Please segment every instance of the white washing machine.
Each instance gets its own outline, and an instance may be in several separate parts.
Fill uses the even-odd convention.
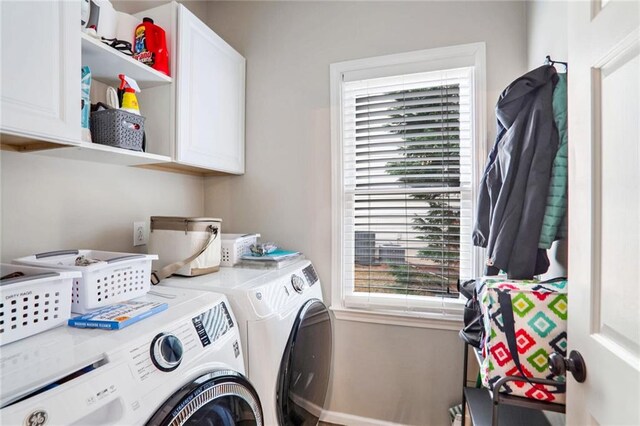
[[[244,376],[243,356],[237,323],[225,296],[214,293],[163,287],[140,299],[168,302],[168,309],[121,330],[80,329],[63,326],[2,347],[0,362],[0,424],[33,426],[64,425],[257,425],[263,424],[260,403],[256,391]]]
[[[222,267],[219,272],[199,277],[176,277],[164,280],[159,285],[218,292],[226,294],[240,326],[241,339],[244,346],[247,375],[258,392],[264,413],[265,425],[313,425],[317,424],[324,405],[330,373],[332,350],[332,327],[329,313],[322,301],[322,292],[320,282],[311,261],[303,260],[279,270],[272,270]]]

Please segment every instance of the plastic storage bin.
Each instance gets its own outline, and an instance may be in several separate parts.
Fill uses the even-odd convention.
[[[260,234],[223,234],[221,244],[222,244],[221,253],[221,266],[233,266],[241,261],[241,256],[250,252],[250,246],[256,243],[258,238],[260,237]]]
[[[34,335],[65,323],[70,316],[71,308],[71,297],[73,281],[82,275],[77,271],[61,271],[17,265],[0,264],[0,277],[17,272],[23,273],[24,275],[0,281],[0,346]]]
[[[118,109],[108,109],[100,111],[92,112],[90,122],[92,141],[96,143],[136,151],[143,152],[144,126],[145,117]]]
[[[72,304],[71,310],[76,313],[86,313],[92,310],[145,295],[149,291],[152,260],[158,259],[156,255],[137,254],[88,250],[67,250],[42,253],[17,259],[13,263],[65,270],[81,271],[82,276],[74,279],[71,297]],[[87,266],[75,266],[75,259],[80,256],[101,261]]]

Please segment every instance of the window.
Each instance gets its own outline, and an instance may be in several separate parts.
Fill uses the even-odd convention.
[[[333,308],[391,313],[398,315],[460,315],[461,308],[456,285],[458,280],[479,275],[478,251],[472,247],[471,235],[477,176],[484,160],[483,115],[484,45],[479,43],[340,63],[332,65],[333,213]]]

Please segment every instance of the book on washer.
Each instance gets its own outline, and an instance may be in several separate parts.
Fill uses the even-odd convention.
[[[71,318],[67,321],[69,326],[80,328],[95,328],[115,330],[124,328],[130,325],[167,309],[168,304],[160,302],[134,301],[128,301],[105,307],[87,314]]]
[[[241,260],[246,261],[264,262],[265,263],[273,262],[277,262],[285,260],[296,259],[300,257],[301,253],[297,251],[294,251],[278,249],[274,251],[267,254],[261,255],[250,253],[245,254],[241,256]]]
[[[280,269],[286,266],[288,266],[300,260],[304,259],[302,253],[295,251],[277,250],[273,252],[262,256],[251,254],[246,254],[241,257],[240,267],[271,269]]]

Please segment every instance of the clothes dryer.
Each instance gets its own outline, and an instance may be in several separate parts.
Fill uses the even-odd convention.
[[[329,313],[323,302],[320,282],[312,263],[305,259],[281,269],[275,270],[221,267],[219,272],[204,276],[187,278],[177,277],[163,280],[160,285],[178,288],[189,288],[223,293],[227,296],[238,321],[245,353],[246,370],[250,381],[255,386],[262,404],[266,426],[289,425],[312,425],[317,424],[324,406],[331,368],[332,348],[332,327]]]
[[[168,309],[121,330],[80,329],[64,326],[3,346],[0,364],[0,424],[13,425],[176,425],[263,425],[263,417],[257,392],[244,375],[243,355],[237,322],[224,294],[162,287],[138,300],[162,301],[169,304]]]

